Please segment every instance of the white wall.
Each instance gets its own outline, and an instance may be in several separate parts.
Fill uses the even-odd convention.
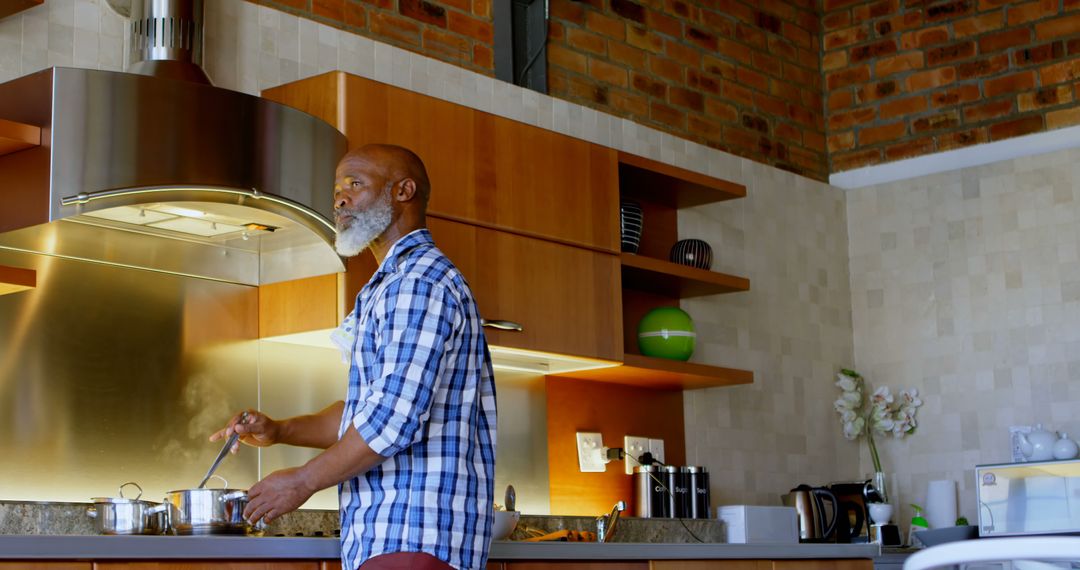
[[[1066,150],[850,191],[848,209],[856,365],[870,380],[893,388],[918,387],[925,403],[918,415],[919,432],[903,441],[887,441],[880,448],[885,469],[895,473],[903,505],[924,500],[928,480],[948,478],[959,482],[962,514],[976,521],[974,465],[1011,461],[1008,427],[1042,422],[1077,436],[1080,432],[1080,150]]]

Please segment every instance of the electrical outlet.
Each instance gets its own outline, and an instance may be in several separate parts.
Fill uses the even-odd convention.
[[[661,439],[649,439],[649,451],[655,460],[661,463],[665,463],[664,454],[664,441]]]
[[[624,436],[624,454],[625,473],[632,476],[634,467],[639,465],[638,458],[649,450],[649,441],[647,438],[632,436]]]
[[[602,434],[590,432],[577,432],[577,448],[578,452],[579,468],[581,472],[605,472],[607,460],[605,456],[602,438]]]

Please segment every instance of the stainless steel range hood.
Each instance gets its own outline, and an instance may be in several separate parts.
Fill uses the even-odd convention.
[[[144,0],[147,10],[132,10],[133,69],[158,76],[67,68],[53,68],[0,84],[0,119],[42,127],[42,145],[0,157],[0,249],[36,253],[251,285],[255,285],[344,271],[344,266],[333,248],[333,180],[336,163],[347,147],[344,135],[319,119],[275,102],[197,82],[201,71],[193,60],[201,43],[201,1]],[[195,14],[193,24],[183,14]]]

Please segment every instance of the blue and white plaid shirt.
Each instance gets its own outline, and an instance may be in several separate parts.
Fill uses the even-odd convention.
[[[412,232],[395,243],[376,273],[359,294],[355,309],[339,331],[348,337],[355,333],[349,376],[349,385],[339,436],[352,426],[374,451],[388,458],[381,465],[340,485],[342,560],[344,569],[354,569],[369,558],[388,552],[427,552],[457,568],[482,569],[486,564],[491,534],[496,431],[496,399],[491,363],[477,307],[468,284],[453,264],[435,246],[427,229]]]

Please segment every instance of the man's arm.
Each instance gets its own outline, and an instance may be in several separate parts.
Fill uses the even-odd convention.
[[[264,518],[267,523],[280,516],[298,508],[316,492],[362,474],[384,461],[385,457],[374,452],[363,440],[354,428],[349,428],[341,439],[301,467],[276,471],[252,487],[248,493],[248,503],[243,516],[253,524]]]
[[[313,493],[361,474],[413,444],[427,422],[435,390],[440,380],[438,366],[448,341],[452,337],[459,308],[445,291],[422,279],[404,279],[388,290],[380,321],[380,345],[370,357],[378,378],[367,385],[359,406],[342,438],[302,467],[276,471],[251,488],[245,515],[251,523],[263,518],[270,520],[300,507]]]
[[[344,408],[344,402],[340,400],[315,414],[294,417],[280,422],[278,443],[283,443],[296,446],[327,449],[335,445],[338,441],[338,432]],[[240,426],[237,431],[242,434],[244,426]]]
[[[337,441],[337,436],[344,408],[344,401],[339,401],[314,414],[294,417],[283,420],[275,420],[256,410],[248,410],[233,417],[225,428],[211,435],[210,442],[230,437],[234,432],[240,435],[240,442],[256,447],[264,447],[281,443],[297,446],[327,449]],[[239,447],[239,442],[231,451],[235,453]]]

